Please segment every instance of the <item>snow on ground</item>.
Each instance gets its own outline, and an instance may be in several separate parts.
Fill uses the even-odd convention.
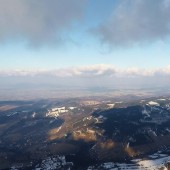
[[[159,106],[160,104],[156,102],[152,101],[148,102],[149,105],[154,106]]]
[[[77,108],[78,107],[69,107],[70,110],[73,110]]]
[[[58,156],[56,157],[49,157],[42,161],[41,164],[36,165],[35,170],[41,170],[39,169],[44,170],[54,170],[59,169],[59,170],[63,168],[66,169],[63,167],[67,167],[68,170],[72,165],[73,167],[73,163],[71,162],[66,162],[65,156]]]
[[[12,116],[18,113],[19,112],[14,112],[7,115],[8,116]]]
[[[36,113],[35,112],[32,114],[32,118],[35,118]]]
[[[46,113],[46,117],[52,117],[56,118],[59,117],[60,113],[65,113],[69,111],[65,108],[67,107],[56,107],[58,108],[53,108],[47,111],[49,112]],[[73,110],[73,107],[72,108]]]
[[[170,129],[168,128],[166,128],[166,131],[170,133]]]
[[[144,107],[144,110],[142,110],[142,114],[146,116],[146,117],[150,117],[150,111],[147,111]]]
[[[162,98],[156,100],[162,101],[166,101],[166,99]]]
[[[113,108],[115,104],[114,103],[112,104],[107,104],[107,105],[109,108]]]
[[[109,162],[103,163],[100,165],[93,165],[88,167],[87,170],[98,170],[96,169],[105,170],[160,170],[158,169],[164,170],[168,170],[167,163],[170,163],[170,155],[166,154],[164,154],[160,151],[157,151],[159,152],[149,155],[147,158],[143,159],[134,159],[130,161],[132,162],[127,163],[123,163]],[[43,160],[35,166],[34,165],[34,170],[59,170],[63,169],[67,170],[71,169],[72,166],[73,168],[73,163],[71,162],[67,162],[65,156],[56,156],[54,157],[47,157],[47,158]],[[18,165],[16,164],[11,167],[11,169],[16,170],[22,168],[23,165],[22,164]]]
[[[141,167],[146,169],[149,170],[153,170],[161,168],[162,168],[166,167],[162,164],[169,162],[170,160],[170,156],[166,156],[161,158],[148,160],[143,160],[137,163],[141,166]]]
[[[153,154],[148,156],[148,159],[135,159],[130,161],[133,163],[116,163],[110,162],[104,163],[99,166],[89,166],[87,170],[94,170],[98,169],[109,170],[125,170],[123,169],[130,170],[156,170],[160,169],[164,170],[168,170],[166,166],[166,163],[170,162],[170,156],[165,154],[163,154],[156,152],[158,153]]]

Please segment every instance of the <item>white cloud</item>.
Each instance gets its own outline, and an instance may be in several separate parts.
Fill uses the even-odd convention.
[[[79,67],[65,68],[58,69],[54,70],[10,70],[3,71],[5,70],[0,70],[0,76],[45,76],[64,77],[89,77],[87,78],[94,77],[114,77],[112,76],[121,77],[145,77],[164,76],[170,76],[170,66],[165,67],[156,69],[148,69],[136,68],[134,67],[122,69],[123,68],[118,68],[112,65],[108,65],[102,64],[100,65],[95,65]]]
[[[145,69],[133,67],[132,68],[128,68],[121,71],[120,72],[121,75],[123,76],[127,75],[125,76],[154,76],[156,71],[156,68],[155,70],[151,69]]]

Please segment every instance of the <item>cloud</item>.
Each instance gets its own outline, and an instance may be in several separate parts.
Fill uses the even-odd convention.
[[[85,8],[89,1],[87,0],[15,0],[0,0],[0,42],[3,42],[7,40],[17,40],[26,42],[34,46],[38,46],[59,43],[69,39],[69,35],[75,23],[79,23],[80,27],[83,22],[82,19],[86,14]],[[103,21],[103,23],[96,28],[92,30],[93,34],[97,35],[97,37],[100,37],[102,41],[107,43],[111,45],[120,46],[127,46],[140,43],[147,42],[155,41],[167,38],[170,33],[170,0],[119,0],[116,7],[114,6],[112,14],[107,21]],[[92,15],[90,20],[94,19]]]
[[[102,64],[100,65],[87,66],[76,68],[74,70],[75,75],[84,76],[98,76],[111,75],[115,74],[116,71],[114,66]]]
[[[0,3],[0,41],[12,39],[17,39],[26,41],[32,45],[41,45],[51,43],[61,42],[64,38],[64,32],[65,30],[69,31],[73,23],[81,20],[83,13],[83,9],[85,5],[86,0],[49,0],[51,1],[45,0],[1,0]]]
[[[118,68],[112,65],[108,65],[103,64],[99,65],[95,65],[79,67],[65,68],[58,69],[54,70],[22,70],[16,69],[18,70],[9,70],[3,71],[5,70],[0,70],[0,74],[1,78],[3,76],[7,77],[10,76],[33,76],[31,77],[40,76],[44,76],[48,77],[48,76],[64,78],[69,77],[89,78],[100,77],[126,77],[126,78],[131,77],[149,77],[166,76],[170,76],[170,66],[164,67],[162,68],[152,69],[132,68],[134,67],[128,68],[123,68],[125,69]]]
[[[3,71],[5,70],[0,70],[0,75],[3,76],[36,76],[40,75],[47,76],[62,77],[91,77],[98,76],[96,77],[103,76],[109,76],[115,74],[116,71],[114,67],[110,65],[106,65],[102,64],[100,65],[96,65],[80,67],[64,68],[53,70],[22,70],[18,69],[14,70],[9,70]]]
[[[93,34],[99,37],[104,42],[112,46],[129,46],[149,42],[153,42],[167,38],[170,34],[170,0],[119,0],[116,8],[114,7],[112,15],[107,22],[104,22],[96,28],[92,30]]]

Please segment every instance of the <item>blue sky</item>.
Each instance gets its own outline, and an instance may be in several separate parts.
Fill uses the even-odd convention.
[[[67,0],[59,1],[53,0],[49,1],[45,0],[30,1],[24,0],[1,0],[0,3],[0,61],[0,70],[1,74],[7,73],[17,70],[31,71],[43,70],[47,71],[65,69],[65,71],[75,68],[79,71],[82,66],[83,70],[88,69],[92,72],[93,68],[97,73],[101,71],[96,69],[109,69],[115,68],[117,72],[129,72],[129,69],[144,70],[150,73],[151,71],[155,73],[159,72],[169,74],[170,56],[170,16],[170,0],[135,0],[92,0]]]
[[[153,44],[149,46],[144,46],[140,47],[140,46],[130,48],[122,49],[123,48],[115,49],[111,49],[104,47],[100,44],[96,43],[96,44],[91,43],[87,44],[88,43],[77,46],[71,43],[71,47],[66,46],[66,47],[49,48],[32,49],[20,43],[13,43],[0,46],[1,60],[0,65],[1,69],[35,69],[39,68],[42,69],[53,69],[66,67],[90,65],[99,64],[110,64],[114,65],[118,67],[134,67],[149,68],[162,67],[167,66],[170,62],[170,56],[169,43],[161,42]]]

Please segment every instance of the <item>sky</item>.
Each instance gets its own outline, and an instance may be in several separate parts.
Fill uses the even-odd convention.
[[[33,77],[41,83],[41,79],[45,80],[50,77],[49,84],[54,79],[57,81],[62,79],[63,84],[91,84],[95,85],[95,81],[102,85],[120,83],[123,78],[123,82],[128,82],[135,85],[136,81],[141,82],[141,86],[148,81],[154,85],[156,80],[167,86],[170,80],[170,0],[80,0],[24,0],[0,0],[0,79],[2,83],[15,82],[28,82],[27,77]],[[35,83],[35,80],[29,80]],[[91,80],[95,80],[92,84]]]

